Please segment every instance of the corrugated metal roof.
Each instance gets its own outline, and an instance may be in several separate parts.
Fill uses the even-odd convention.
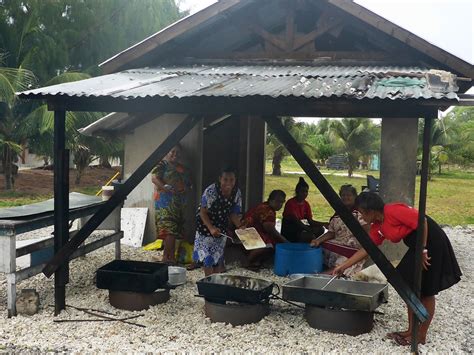
[[[19,95],[23,98],[49,98],[58,96],[75,97],[108,97],[129,100],[136,98],[157,97],[184,98],[205,96],[226,97],[268,96],[277,98],[290,96],[311,98],[332,97],[382,99],[457,99],[455,79],[454,75],[446,73],[451,80],[435,84],[429,78],[429,69],[416,67],[379,66],[288,66],[228,65],[224,66],[194,65],[135,69],[97,77],[77,82],[63,84],[26,91]]]

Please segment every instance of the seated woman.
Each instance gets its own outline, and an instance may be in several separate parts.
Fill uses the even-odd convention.
[[[243,220],[244,227],[254,227],[258,232],[267,246],[264,248],[251,250],[248,254],[248,263],[247,267],[252,270],[258,270],[266,259],[273,253],[275,244],[279,243],[288,242],[275,228],[276,220],[276,212],[282,208],[286,198],[286,194],[281,190],[273,190],[270,194],[267,201],[259,204],[251,209],[244,215]]]
[[[302,177],[300,177],[295,189],[295,196],[286,202],[283,214],[281,233],[289,242],[299,242],[308,243],[313,239],[324,233],[323,223],[319,222],[313,220],[311,208],[309,204],[306,200],[309,190],[309,186]]]
[[[328,231],[320,237],[311,241],[311,246],[316,247],[323,246],[324,263],[329,268],[328,272],[332,272],[335,267],[343,263],[357,251],[361,248],[360,244],[339,216],[335,214],[331,218],[329,222]],[[351,185],[342,185],[339,192],[342,201],[346,208],[352,211],[353,216],[357,219],[363,228],[368,232],[369,226],[363,219],[361,213],[355,209],[355,202],[357,195],[356,188]],[[346,276],[351,276],[363,269],[365,258],[344,271]]]

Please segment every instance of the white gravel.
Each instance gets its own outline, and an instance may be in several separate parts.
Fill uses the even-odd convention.
[[[132,321],[146,325],[146,329],[115,322],[53,323],[53,319],[95,318],[70,308],[53,318],[53,309],[48,306],[54,303],[53,280],[40,275],[18,283],[18,289],[35,288],[41,296],[41,311],[32,317],[20,316],[7,319],[5,277],[0,274],[0,353],[29,351],[38,352],[56,351],[69,352],[238,352],[279,353],[311,352],[354,353],[409,353],[409,347],[401,347],[384,337],[387,332],[406,328],[406,306],[391,287],[389,294],[389,303],[378,308],[384,315],[376,314],[374,329],[369,333],[355,337],[324,332],[309,327],[303,317],[303,311],[280,301],[272,301],[271,313],[258,324],[234,327],[220,323],[212,323],[204,316],[202,299],[193,296],[198,293],[194,282],[204,276],[202,270],[189,271],[187,284],[173,291],[170,301],[139,313],[145,315]],[[458,227],[451,228],[447,227],[446,231],[449,235],[464,275],[461,282],[438,296],[436,314],[429,333],[427,344],[419,346],[421,353],[472,353],[474,345],[473,328],[473,257],[474,228]],[[113,259],[113,246],[109,246],[72,262],[70,280],[67,290],[67,303],[79,307],[101,309],[126,317],[135,313],[112,308],[108,301],[108,292],[95,287],[94,278],[95,270]],[[151,261],[154,253],[123,246],[123,259]],[[257,277],[271,279],[281,284],[288,279],[275,276],[271,270],[263,270]],[[249,275],[257,274],[230,265],[231,273]]]

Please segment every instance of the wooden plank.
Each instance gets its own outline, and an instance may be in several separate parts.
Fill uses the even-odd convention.
[[[316,24],[316,28],[312,31],[302,36],[298,36],[293,47],[294,51],[302,47],[306,44],[313,41],[318,37],[333,29],[338,26],[342,24],[341,20],[335,17],[332,13],[328,11],[324,11],[320,16]]]
[[[5,235],[9,236],[12,235],[24,233],[34,230],[49,226],[54,224],[54,214],[52,213],[30,219],[8,220],[0,220],[0,239]],[[69,220],[71,221],[78,218],[90,215],[97,211],[105,202],[101,202],[92,206],[88,206],[75,209],[69,212]]]
[[[68,243],[61,248],[43,270],[44,274],[49,277],[55,272],[62,263],[69,258],[80,245],[105,219],[115,208],[121,204],[128,195],[147,175],[155,166],[157,161],[162,160],[165,155],[200,121],[200,118],[194,117],[189,117],[181,123],[164,141],[137,169],[125,182],[86,223]]]
[[[286,51],[286,43],[280,36],[270,33],[260,26],[256,25],[251,25],[249,28],[250,30],[259,36],[267,42],[268,42],[279,49],[283,51]]]
[[[375,65],[379,65],[400,64],[396,61],[398,57],[402,60],[407,61],[401,52],[399,55],[391,55],[383,51],[316,51],[313,44],[311,51],[283,52],[273,51],[243,52],[218,52],[207,54],[203,57],[198,56],[194,58],[198,60],[203,59],[219,59],[223,62],[231,60],[236,60],[241,59],[267,61],[270,60],[300,60],[305,61],[319,59],[324,59],[328,61],[327,65],[336,65],[336,63],[330,63],[330,61],[341,60],[371,61]],[[307,63],[302,63],[302,65],[308,65],[308,61]]]
[[[426,320],[428,315],[426,310],[420,301],[385,256],[371,240],[367,233],[362,227],[352,214],[344,205],[338,195],[311,160],[282,124],[278,117],[267,116],[265,119],[267,123],[279,140],[291,154],[314,184],[357,239],[391,284],[420,320]]]
[[[194,97],[177,99],[164,97],[142,98],[131,100],[108,98],[64,98],[49,104],[53,107],[59,106],[73,111],[136,112],[149,112],[154,114],[165,113],[175,113],[186,114],[190,112],[205,115],[245,114],[256,115],[274,114],[281,115],[315,117],[385,117],[389,118],[404,117],[425,117],[435,111],[438,107],[456,105],[458,100],[439,100],[409,99],[403,100],[359,99],[330,98],[280,97],[257,96],[241,97]]]
[[[120,240],[123,236],[123,232],[120,231],[107,236],[93,242],[85,245],[76,250],[72,255],[69,260],[72,260],[79,257],[87,254],[102,247]],[[18,282],[27,279],[40,273],[46,264],[47,263],[43,263],[31,267],[25,268],[16,272],[16,281]]]
[[[16,249],[16,258],[20,257],[24,255],[30,254],[34,252],[54,245],[54,237],[49,237],[49,238],[30,244]]]
[[[427,190],[430,156],[431,133],[433,124],[433,117],[426,117],[424,123],[422,160],[420,188],[419,203],[418,209],[419,213],[418,220],[417,237],[415,249],[415,259],[414,282],[414,291],[418,299],[421,295],[422,266],[423,238],[425,223]],[[418,342],[419,322],[415,314],[413,317],[413,321],[411,349],[412,353],[418,353]]]
[[[287,7],[286,28],[286,46],[285,50],[289,52],[291,51],[294,45],[295,37],[295,30],[296,26],[295,19],[296,3],[297,2],[291,1],[287,3]]]
[[[69,150],[65,149],[66,134],[65,129],[66,112],[63,110],[58,110],[54,112],[54,207],[54,251],[57,252],[66,244],[69,238],[69,176]],[[59,264],[55,272],[54,283],[55,315],[58,315],[61,311],[65,309],[65,286],[69,280],[69,276],[68,259]]]

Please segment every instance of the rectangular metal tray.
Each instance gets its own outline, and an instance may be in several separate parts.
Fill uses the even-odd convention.
[[[241,276],[222,274],[214,274],[197,281],[198,294],[210,301],[224,303],[228,301],[256,304],[268,299],[273,289],[274,283],[269,281],[255,278]]]
[[[146,293],[150,293],[159,288],[167,288],[168,276],[168,265],[159,263],[127,260],[115,260],[97,269],[96,286],[101,289],[108,289],[114,291],[124,291]]]
[[[306,276],[289,281],[282,286],[282,298],[286,300],[324,307],[332,307],[351,310],[370,311],[374,311],[379,305],[388,301],[388,284],[373,283],[340,279],[336,279],[323,290],[321,289],[329,280],[327,277]]]

